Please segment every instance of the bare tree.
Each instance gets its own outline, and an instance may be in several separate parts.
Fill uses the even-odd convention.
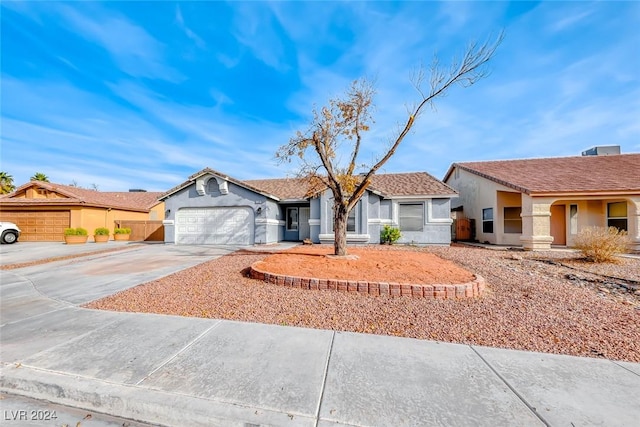
[[[293,157],[299,157],[301,161],[299,175],[309,178],[310,194],[329,188],[333,194],[334,204],[334,254],[340,256],[347,255],[347,221],[349,213],[359,201],[370,184],[372,177],[393,155],[427,105],[432,105],[435,99],[444,96],[451,87],[458,84],[464,87],[469,87],[488,75],[485,65],[494,55],[504,36],[501,32],[495,41],[488,41],[482,44],[470,43],[459,60],[454,60],[449,67],[442,67],[436,56],[430,69],[429,87],[427,91],[425,70],[422,66],[411,80],[419,96],[417,103],[408,109],[408,118],[391,139],[388,150],[372,165],[361,165],[368,171],[359,175],[354,173],[358,167],[358,158],[363,140],[363,133],[368,131],[372,118],[371,111],[375,92],[374,85],[367,79],[356,80],[347,91],[345,96],[332,99],[320,111],[314,110],[310,128],[304,132],[298,131],[288,144],[281,146],[276,154],[277,160],[290,162]],[[348,164],[341,166],[337,153],[344,143],[352,145]]]

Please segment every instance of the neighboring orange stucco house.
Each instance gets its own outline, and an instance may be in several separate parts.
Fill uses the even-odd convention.
[[[161,221],[164,217],[164,203],[157,200],[162,193],[137,191],[125,192],[102,192],[64,185],[39,181],[32,181],[17,188],[14,192],[0,197],[0,220],[15,222],[22,230],[20,241],[63,241],[64,229],[70,227],[81,227],[87,229],[90,237],[98,226],[109,228],[112,233],[116,223],[123,221]]]
[[[461,212],[461,216],[475,220],[475,240],[494,244],[522,246],[528,250],[547,249],[553,245],[572,246],[578,232],[586,226],[614,226],[627,231],[632,240],[633,249],[640,250],[640,154],[611,154],[607,155],[587,155],[571,157],[453,163],[443,181],[459,192],[459,198],[451,200],[453,209]],[[589,153],[599,153],[596,148]]]

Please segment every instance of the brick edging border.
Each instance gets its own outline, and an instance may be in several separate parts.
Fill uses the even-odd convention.
[[[462,284],[441,284],[431,285],[360,281],[298,277],[266,272],[255,267],[256,262],[250,268],[249,277],[255,279],[281,286],[312,290],[329,290],[341,292],[360,293],[374,295],[405,296],[430,299],[458,299],[482,296],[485,286],[485,280],[477,274],[473,281]]]

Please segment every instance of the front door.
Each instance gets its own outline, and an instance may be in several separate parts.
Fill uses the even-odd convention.
[[[299,216],[298,220],[299,226],[299,240],[302,240],[310,238],[310,227],[309,223],[310,213],[310,207],[299,207]]]
[[[552,205],[550,209],[551,214],[550,223],[550,233],[553,238],[552,244],[557,245],[566,245],[566,209],[565,205]]]

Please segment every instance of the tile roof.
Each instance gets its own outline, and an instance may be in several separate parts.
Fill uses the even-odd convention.
[[[279,179],[270,179],[250,180],[242,181],[252,187],[260,189],[264,192],[275,195],[280,199],[289,200],[305,199],[308,187],[308,180],[304,178],[283,178]]]
[[[374,175],[372,179],[371,188],[377,190],[386,196],[421,196],[425,195],[438,196],[446,195],[448,196],[457,194],[457,191],[453,189],[446,184],[425,172],[415,172],[411,173],[405,173],[383,174]]]
[[[17,188],[13,193],[0,197],[0,205],[11,206],[55,205],[81,205],[123,209],[137,211],[148,211],[154,206],[159,203],[158,198],[163,194],[159,192],[103,192],[65,185],[39,181],[32,181]],[[16,198],[15,195],[25,190],[30,187],[34,187],[41,188],[56,192],[67,197],[65,198],[50,199],[38,198],[29,199],[23,198]]]
[[[455,163],[451,166],[444,179],[447,180],[455,167],[465,170],[527,194],[538,193],[565,193],[588,192],[640,192],[640,153],[629,154],[528,159]]]
[[[307,178],[284,178],[249,180],[241,181],[209,168],[205,168],[189,177],[186,181],[174,187],[161,195],[161,200],[191,185],[200,177],[207,174],[212,174],[223,178],[238,185],[277,200],[302,200],[308,197],[309,184]],[[412,173],[384,174],[374,175],[369,189],[376,191],[387,197],[400,196],[450,196],[458,193],[455,190],[424,171]]]
[[[425,172],[414,172],[412,173],[378,174],[374,175],[369,189],[376,191],[387,197],[409,196],[449,196],[458,193],[453,189],[429,174]],[[271,179],[243,181],[253,186],[262,189],[277,196],[282,199],[303,199],[307,193],[308,186],[306,178],[284,178],[282,179]]]

